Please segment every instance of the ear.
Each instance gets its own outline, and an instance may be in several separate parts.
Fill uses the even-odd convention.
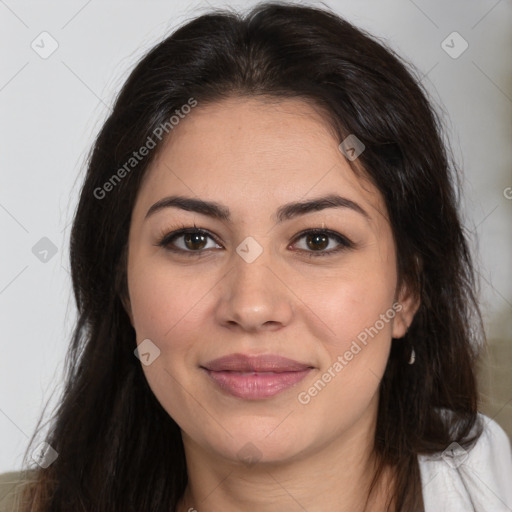
[[[404,337],[408,330],[420,305],[420,300],[417,292],[412,289],[412,287],[404,283],[400,289],[398,295],[395,300],[400,305],[396,309],[397,312],[393,321],[392,336],[393,338],[398,339]]]

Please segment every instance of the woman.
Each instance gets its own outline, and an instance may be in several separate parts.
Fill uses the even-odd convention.
[[[218,11],[189,22],[150,51],[130,74],[92,150],[71,236],[71,268],[79,318],[71,345],[65,393],[47,439],[35,456],[39,465],[24,476],[30,482],[6,494],[19,500],[19,510],[150,511],[372,511],[511,510],[512,459],[509,440],[498,424],[478,412],[475,364],[484,337],[474,291],[473,266],[457,209],[456,173],[443,145],[440,124],[417,80],[393,52],[331,12],[301,5],[262,4],[245,16]]]

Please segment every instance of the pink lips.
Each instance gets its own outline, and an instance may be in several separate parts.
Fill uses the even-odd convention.
[[[275,355],[248,356],[243,354],[233,354],[205,363],[202,367],[208,374],[223,390],[236,397],[247,399],[260,399],[273,396],[301,381],[311,370],[314,366]]]

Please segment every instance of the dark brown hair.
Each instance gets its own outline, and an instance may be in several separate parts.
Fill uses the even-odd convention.
[[[190,21],[152,48],[131,72],[92,148],[71,234],[70,264],[78,318],[66,359],[65,389],[45,439],[59,456],[47,469],[35,468],[35,482],[28,497],[33,511],[141,512],[173,511],[188,482],[180,428],[155,399],[135,354],[136,336],[122,302],[126,299],[126,255],[131,213],[143,176],[165,139],[156,141],[156,147],[100,199],[98,192],[164,122],[193,97],[200,106],[234,96],[245,97],[301,98],[320,108],[340,141],[354,133],[366,146],[353,169],[375,184],[385,200],[396,245],[399,281],[408,283],[422,302],[404,339],[394,340],[381,386],[374,451],[379,464],[374,477],[374,485],[384,467],[392,467],[395,477],[388,510],[411,512],[423,509],[421,486],[417,455],[441,452],[454,441],[468,449],[482,433],[477,414],[477,392],[474,366],[484,334],[475,295],[474,272],[465,233],[458,213],[457,172],[443,141],[441,124],[413,67],[401,60],[388,46],[326,9],[292,4],[262,3],[243,16],[230,11],[215,11]],[[407,365],[412,345],[416,354],[416,364]]]

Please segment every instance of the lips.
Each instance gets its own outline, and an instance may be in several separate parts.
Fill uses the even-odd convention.
[[[242,354],[232,354],[208,362],[203,365],[205,369],[213,371],[230,371],[243,373],[262,372],[271,372],[275,373],[303,371],[314,367],[313,365],[302,363],[291,359],[276,355],[271,354],[267,355],[250,356]]]
[[[220,390],[232,396],[250,400],[256,400],[271,397],[293,386],[302,380],[314,367],[310,365],[276,355],[249,356],[242,354],[232,354],[206,363],[202,367]]]

